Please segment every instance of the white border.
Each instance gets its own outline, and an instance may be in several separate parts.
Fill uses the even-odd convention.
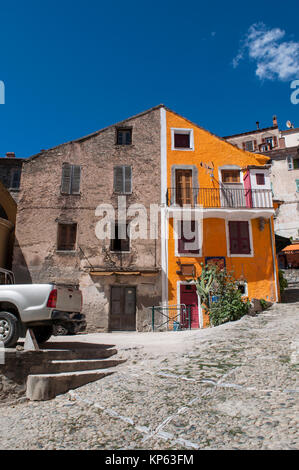
[[[179,238],[178,237],[179,229],[178,225],[183,220],[178,219],[178,220],[174,218],[173,221],[175,223],[176,227],[174,227],[175,250],[175,257],[199,258],[203,257],[202,256],[203,248],[203,226],[202,228],[203,223],[202,221],[196,220],[195,221],[197,224],[198,240],[202,242],[201,247],[198,254],[194,253],[182,253],[178,252],[178,242]]]
[[[171,150],[184,151],[194,151],[194,133],[192,128],[187,129],[185,128],[171,128]],[[188,148],[176,148],[174,145],[174,134],[176,133],[185,134],[189,133],[190,137],[190,147]]]
[[[229,221],[239,221],[235,219],[227,219],[229,220],[225,220],[226,237],[227,251],[227,257],[251,258],[254,257],[253,237],[252,232],[252,225],[251,220],[239,220],[242,221],[247,221],[249,225],[249,238],[251,254],[232,254],[230,253],[229,234]]]

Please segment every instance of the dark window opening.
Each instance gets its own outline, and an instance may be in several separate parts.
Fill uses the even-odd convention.
[[[120,252],[130,251],[130,240],[128,234],[128,224],[123,225],[119,224],[115,224],[114,229],[114,238],[112,238],[111,237],[110,249],[111,251]],[[112,237],[113,237],[113,229],[112,231]]]
[[[13,170],[11,176],[10,188],[13,189],[19,189],[20,183],[21,174],[21,170],[19,169],[15,170]]]
[[[265,185],[265,177],[263,173],[257,173],[256,176],[256,184],[259,185]]]
[[[76,246],[77,227],[77,223],[59,223],[58,226],[58,231],[57,250],[62,251],[74,251]]]
[[[245,283],[241,283],[237,285],[237,287],[240,292],[242,296],[246,294],[246,285]]]
[[[190,133],[182,134],[184,133],[174,133],[174,147],[177,148],[190,148]]]
[[[123,128],[125,129],[117,129],[117,145],[128,145],[132,144],[132,129],[127,129]]]

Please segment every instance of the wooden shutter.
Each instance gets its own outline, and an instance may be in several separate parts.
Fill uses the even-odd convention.
[[[276,147],[277,145],[277,137],[275,136],[273,136],[273,147]]]
[[[67,251],[76,249],[75,248],[76,242],[77,224],[62,223],[58,225],[58,242],[57,246],[58,250],[65,250]]]
[[[71,190],[71,182],[72,172],[72,168],[70,164],[63,164],[62,169],[61,191],[62,194],[70,194]]]
[[[244,141],[242,144],[243,150],[246,150],[246,144]]]
[[[185,234],[183,229],[184,229],[184,221],[181,221],[181,231],[179,235],[178,242],[178,253],[182,253],[199,254],[200,251],[198,247],[198,249],[190,249],[185,247],[185,244],[189,244],[195,241],[196,236],[191,234],[189,239],[188,234]],[[186,221],[186,223],[185,227],[189,227],[190,226],[191,226],[191,232],[194,233],[196,227],[196,223],[193,219],[190,224],[190,221]],[[185,233],[186,232],[186,228],[185,229]]]
[[[256,184],[259,185],[263,185],[264,187],[265,183],[265,175],[262,173],[257,173],[256,176]]]
[[[114,167],[114,192],[121,193],[125,192],[124,191],[124,184],[123,171],[123,167],[121,166],[116,166],[118,167]]]
[[[81,166],[77,165],[72,165],[72,173],[71,192],[73,194],[80,194],[80,188],[81,170]]]
[[[125,166],[124,169],[124,185],[125,193],[131,193],[132,191],[132,171],[131,166]]]
[[[254,150],[257,150],[258,146],[257,145],[257,140],[254,140]]]
[[[176,170],[176,204],[182,206],[185,204],[192,204],[192,170]]]
[[[247,221],[229,221],[229,231],[230,253],[233,254],[251,254],[250,246],[249,225]]]

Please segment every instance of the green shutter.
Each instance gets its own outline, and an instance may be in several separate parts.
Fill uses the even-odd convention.
[[[123,171],[123,167],[121,166],[116,166],[118,167],[114,167],[114,192],[119,193],[123,193],[124,191],[124,184]]]
[[[296,191],[299,192],[299,179],[296,179]]]
[[[126,166],[124,167],[125,179],[125,193],[131,193],[132,191],[132,189],[131,166]]]

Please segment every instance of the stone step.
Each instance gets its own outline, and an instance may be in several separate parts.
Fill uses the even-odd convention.
[[[51,374],[28,375],[27,379],[26,396],[29,400],[36,401],[43,401],[53,399],[58,395],[62,394],[91,382],[96,381],[104,377],[112,374],[114,370],[106,369],[98,369],[100,370],[87,371],[67,372]]]
[[[30,371],[30,375],[43,374],[59,373],[68,372],[83,371],[105,369],[109,368],[114,367],[126,361],[125,360],[97,359],[79,359],[74,360],[53,360],[48,362],[41,365],[36,365],[32,366]]]

